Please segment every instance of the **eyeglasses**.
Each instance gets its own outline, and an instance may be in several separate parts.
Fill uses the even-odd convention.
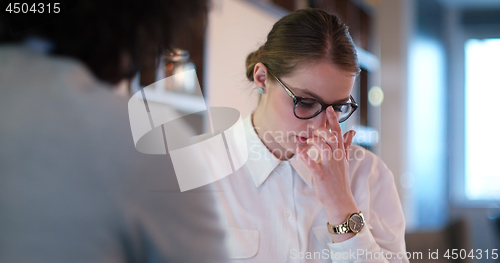
[[[358,105],[355,101],[352,95],[347,103],[326,104],[316,99],[310,98],[299,97],[294,95],[292,91],[283,84],[280,79],[275,76],[269,72],[280,84],[285,90],[289,96],[293,99],[294,105],[294,114],[297,118],[302,119],[309,119],[313,118],[319,114],[330,106],[332,106],[337,115],[337,118],[340,124],[341,123],[347,120],[353,113],[358,107]]]

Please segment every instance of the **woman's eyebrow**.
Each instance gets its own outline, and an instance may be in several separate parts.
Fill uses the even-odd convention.
[[[296,88],[294,89],[303,94],[305,94],[322,102],[326,104],[330,104],[329,103],[325,103],[319,96],[312,92],[308,90],[299,88]],[[342,99],[337,101],[331,104],[341,103],[345,103],[351,98],[349,97]]]

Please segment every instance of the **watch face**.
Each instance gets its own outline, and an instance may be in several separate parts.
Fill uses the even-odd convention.
[[[352,232],[357,233],[363,228],[364,224],[363,218],[358,214],[353,214],[349,219],[348,221],[349,227],[350,228]]]

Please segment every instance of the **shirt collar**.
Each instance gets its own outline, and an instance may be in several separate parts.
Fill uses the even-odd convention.
[[[309,187],[313,187],[312,173],[303,161],[296,155],[292,156],[288,161],[282,161],[275,157],[263,143],[255,131],[252,121],[253,111],[243,119],[243,123],[248,146],[248,154],[247,167],[251,175],[256,187],[259,187],[269,176],[274,169],[278,166],[280,162],[288,162],[296,171]]]

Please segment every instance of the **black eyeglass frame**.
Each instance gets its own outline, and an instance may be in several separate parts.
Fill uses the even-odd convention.
[[[292,91],[283,84],[280,79],[275,76],[268,71],[278,82],[285,90],[289,96],[293,99],[294,105],[294,115],[299,119],[310,119],[315,117],[325,110],[330,106],[332,106],[335,110],[335,106],[342,106],[344,105],[351,106],[352,109],[350,113],[345,117],[341,120],[339,120],[339,124],[347,120],[355,111],[358,107],[358,105],[352,96],[350,94],[350,101],[352,102],[341,103],[331,104],[327,104],[321,101],[314,98],[307,98],[299,96],[294,95]],[[310,117],[305,117],[307,118],[297,116],[296,111],[296,106],[304,99],[317,101],[322,107],[321,109],[317,111],[314,115]]]

